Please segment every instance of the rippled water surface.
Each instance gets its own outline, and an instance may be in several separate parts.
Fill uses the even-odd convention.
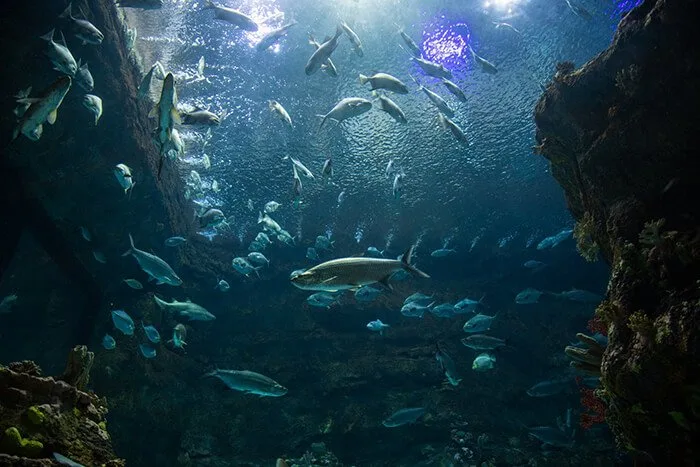
[[[162,10],[145,11],[126,9],[130,25],[138,30],[137,48],[146,68],[157,59],[175,75],[180,102],[185,107],[199,106],[225,115],[220,126],[208,133],[201,129],[182,130],[187,154],[178,167],[186,180],[194,169],[202,176],[204,190],[191,196],[197,203],[220,208],[236,222],[232,233],[242,239],[255,234],[257,211],[272,198],[288,205],[278,213],[277,220],[291,232],[310,239],[323,231],[357,233],[379,244],[397,236],[410,239],[427,235],[435,244],[452,238],[452,245],[468,245],[479,235],[495,244],[506,237],[525,245],[528,239],[553,233],[571,224],[561,192],[548,172],[547,162],[532,153],[534,131],[533,108],[558,61],[572,60],[579,66],[608,45],[619,17],[638,2],[587,1],[584,5],[594,16],[590,22],[574,15],[564,0],[419,1],[375,0],[249,0],[221,3],[245,12],[261,25],[259,32],[245,32],[217,19],[201,2],[167,1]],[[397,76],[411,88],[410,94],[390,96],[405,112],[410,123],[402,126],[377,108],[357,118],[319,129],[319,114],[325,114],[343,97],[373,98],[368,85],[361,86],[357,76],[379,71]],[[341,76],[333,78],[321,72],[306,77],[303,67],[314,48],[307,42],[309,32],[319,40],[333,33],[339,21],[346,21],[362,39],[365,57],[356,56],[345,34],[332,57]],[[413,38],[427,58],[446,65],[469,99],[461,104],[436,79],[426,76],[411,60],[397,32],[400,26]],[[292,206],[292,169],[285,156],[297,157],[318,175],[325,158],[332,157],[336,171],[333,185],[304,179],[302,202],[298,209]],[[435,108],[411,78],[442,95],[455,110],[454,120],[465,131],[470,143],[466,148],[439,126]],[[284,39],[263,53],[254,48],[264,34],[292,20],[298,22]],[[404,194],[397,200],[392,195],[392,179],[385,177],[385,167],[391,158],[406,173]],[[276,99],[289,111],[295,126],[290,130],[268,110],[267,100]],[[486,74],[471,60],[468,45],[499,68],[496,75]],[[197,61],[205,57],[205,79],[196,78]],[[201,165],[204,154],[212,161],[210,170]],[[346,196],[339,206],[336,198],[343,190]],[[507,22],[514,27],[496,27],[496,22]],[[210,190],[215,180],[221,191]]]

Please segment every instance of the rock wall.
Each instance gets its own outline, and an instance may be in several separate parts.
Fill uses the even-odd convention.
[[[576,71],[572,64],[563,63],[536,107],[538,152],[551,161],[552,173],[565,190],[569,206],[577,221],[577,236],[581,252],[592,257],[598,250],[613,269],[606,300],[598,307],[597,315],[608,324],[610,341],[602,365],[608,408],[607,419],[622,446],[660,464],[693,465],[700,457],[700,449],[696,441],[700,411],[700,381],[697,361],[700,351],[699,284],[700,260],[698,187],[700,168],[697,157],[697,130],[700,126],[697,110],[700,100],[700,63],[697,45],[698,2],[689,1],[648,0],[622,19],[610,48]]]

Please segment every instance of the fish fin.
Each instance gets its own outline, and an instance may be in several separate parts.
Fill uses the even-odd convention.
[[[158,109],[158,104],[151,109],[151,110],[148,115],[148,118],[155,118],[157,117]]]
[[[124,254],[123,252],[122,256],[127,256],[131,254],[133,254],[135,248],[132,236],[129,232],[130,246],[130,247]]]
[[[365,75],[360,73],[359,76],[359,81],[361,85],[363,85],[368,82],[369,79],[370,78]]]
[[[62,32],[60,31],[59,30],[60,36],[60,44],[61,44],[66,48],[67,48],[67,44],[64,36]]]
[[[47,117],[47,121],[48,123],[53,125],[56,121],[57,117],[57,109],[52,110]]]
[[[14,141],[19,136],[20,132],[20,126],[18,126],[13,130],[13,134],[12,141]]]
[[[337,276],[332,276],[334,277],[331,277],[321,282],[322,283],[328,283],[337,278]]]
[[[53,42],[53,38],[55,30],[56,29],[51,29],[49,32],[41,36],[39,37],[49,42]]]
[[[171,118],[172,118],[174,123],[179,124],[183,123],[182,122],[181,116],[176,107],[174,107],[170,110]]]
[[[430,278],[430,276],[410,264],[415,246],[416,245],[412,245],[403,255],[401,259],[402,267],[409,272],[419,277],[426,278]]]
[[[389,280],[391,276],[391,274],[387,276],[386,276],[377,282],[386,288],[390,291],[394,291],[393,287],[389,282]]]
[[[58,18],[63,19],[73,19],[72,14],[72,2],[69,2],[69,3],[67,7],[58,17]]]

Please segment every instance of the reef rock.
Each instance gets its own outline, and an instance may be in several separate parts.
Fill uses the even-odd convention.
[[[107,412],[105,401],[92,393],[84,391],[66,381],[42,376],[39,367],[32,362],[25,361],[0,367],[0,466],[39,466],[54,465],[53,453],[57,452],[83,465],[103,465],[107,467],[124,466],[124,462],[115,455],[109,435],[106,430],[105,416]],[[76,346],[70,354],[68,367],[71,383],[85,382],[94,355],[83,346]]]
[[[700,418],[700,374],[697,370],[700,322],[700,274],[699,215],[697,141],[700,62],[696,35],[698,3],[693,1],[647,0],[622,19],[610,48],[577,70],[569,63],[561,64],[536,109],[538,152],[550,161],[552,173],[564,189],[570,209],[577,220],[575,235],[581,253],[591,260],[600,252],[613,268],[607,296],[596,312],[609,325],[609,343],[602,360],[603,381],[608,402],[607,420],[622,447],[642,452],[658,465],[693,465],[700,456],[700,446],[696,441]]]

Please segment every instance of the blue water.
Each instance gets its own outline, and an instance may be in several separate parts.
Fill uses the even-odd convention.
[[[199,172],[206,188],[216,179],[222,191],[216,193],[206,189],[193,200],[219,208],[235,220],[234,234],[242,238],[254,231],[257,212],[271,198],[287,204],[274,218],[291,232],[311,239],[327,230],[352,234],[361,227],[364,241],[383,246],[390,235],[406,242],[427,234],[434,246],[449,238],[456,249],[463,250],[480,234],[484,244],[497,244],[504,236],[523,247],[530,235],[547,235],[571,224],[560,189],[548,173],[547,161],[532,155],[534,128],[533,107],[558,61],[570,60],[580,65],[607,46],[622,11],[630,7],[629,3],[591,2],[585,5],[596,17],[590,24],[571,13],[564,1],[426,2],[348,0],[339,2],[243,1],[233,5],[263,25],[257,33],[248,33],[214,19],[212,10],[202,10],[197,2],[169,3],[161,10],[128,13],[131,24],[140,32],[137,44],[146,68],[157,59],[175,75],[181,104],[202,106],[227,117],[208,137],[201,131],[182,131],[188,164],[179,165],[185,179],[193,168]],[[374,71],[390,72],[412,87],[411,95],[391,96],[404,110],[410,123],[404,127],[376,109],[337,128],[318,129],[320,119],[315,115],[327,113],[342,97],[371,97],[369,90],[358,83],[358,73],[370,74]],[[332,34],[339,19],[345,20],[363,40],[365,56],[357,57],[344,36],[332,57],[341,76],[336,80],[320,72],[307,77],[302,70],[313,49],[307,43],[307,32],[319,39]],[[424,56],[447,66],[468,96],[467,104],[458,104],[437,81],[425,76],[404,51],[396,23],[423,49]],[[305,181],[300,209],[290,207],[292,174],[284,155],[295,156],[318,174],[325,158],[333,157],[336,187]],[[409,73],[446,98],[456,110],[455,120],[471,140],[468,149],[461,146],[438,125],[434,107],[412,82]],[[253,47],[266,32],[292,20],[299,22],[280,43],[262,54]],[[391,182],[384,177],[384,168],[391,157],[405,170],[405,190],[401,200],[392,199]],[[296,127],[287,130],[267,109],[267,99],[279,100],[290,114]],[[465,44],[498,66],[499,73],[491,76],[475,68]],[[204,56],[206,80],[194,80],[197,61]],[[205,153],[211,161],[211,170],[204,170],[196,164]],[[522,33],[494,26],[493,21],[507,21]],[[345,190],[345,202],[337,209],[337,195]],[[247,210],[247,199],[253,200],[256,213]]]

